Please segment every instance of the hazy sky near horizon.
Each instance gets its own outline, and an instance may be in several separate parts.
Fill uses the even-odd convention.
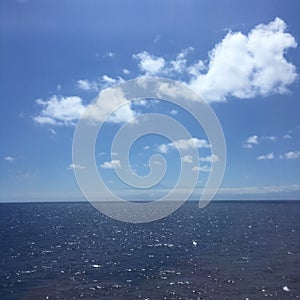
[[[92,1],[67,1],[3,0],[0,4],[0,90],[1,94],[0,201],[70,200],[83,199],[74,176],[73,169],[85,167],[72,164],[72,140],[76,123],[87,105],[104,89],[118,83],[142,76],[157,76],[182,81],[208,101],[218,117],[223,129],[227,146],[227,164],[224,179],[217,199],[300,199],[300,92],[299,79],[300,57],[299,46],[300,36],[299,3],[295,1]],[[194,124],[190,124],[188,116],[178,108],[154,101],[130,105],[106,125],[107,132],[97,145],[95,155],[99,171],[114,188],[121,188],[112,169],[122,167],[116,153],[110,154],[111,133],[135,116],[148,112],[164,113],[184,124],[189,124],[197,148],[201,154],[199,189],[203,186],[208,177],[210,164],[214,158],[210,152],[206,137]],[[178,155],[169,141],[162,138],[148,136],[136,143],[132,149],[131,160],[136,173],[144,175],[148,172],[147,163],[150,156],[155,153],[163,155],[171,167],[165,181],[159,188],[172,186],[177,171]],[[195,169],[200,167],[187,154],[183,162]],[[190,147],[190,141],[181,141],[180,147]]]

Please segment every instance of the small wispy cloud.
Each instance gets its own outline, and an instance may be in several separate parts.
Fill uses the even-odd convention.
[[[215,154],[211,154],[211,155],[204,157],[200,157],[199,160],[201,162],[210,162],[210,163],[219,161],[219,157]]]
[[[82,79],[84,80],[78,80],[77,82],[77,86],[81,89],[87,91],[97,91],[99,90],[99,86],[98,86],[97,82],[93,81],[90,81],[86,79]]]
[[[8,156],[4,157],[5,162],[6,161],[11,162],[15,161],[16,158],[11,156]]]
[[[71,163],[68,167],[69,170],[76,170],[74,169],[79,170],[85,169],[85,166],[83,166],[79,164],[77,164]]]
[[[206,140],[202,139],[195,138],[192,138],[188,139],[179,139],[174,141],[174,142],[166,144],[162,144],[158,146],[158,151],[162,153],[166,153],[170,150],[174,149],[185,150],[192,149],[209,148],[211,147],[209,143]]]
[[[172,114],[174,116],[178,114],[178,110],[174,109],[173,109],[169,112],[171,116]]]
[[[208,166],[194,166],[192,169],[192,171],[197,171],[202,172],[200,171],[205,172],[210,172],[211,168]]]
[[[267,140],[274,142],[278,140],[278,138],[274,136],[263,136],[262,139]]]
[[[105,57],[113,58],[115,55],[115,53],[111,51],[107,51],[104,56]]]
[[[290,151],[285,153],[280,155],[280,159],[286,159],[290,160],[292,159],[296,159],[300,158],[300,151]]]
[[[146,51],[142,51],[144,52],[138,53],[133,55],[133,58],[138,61],[138,65],[141,71],[147,75],[151,76],[152,75],[156,75],[161,72],[164,68],[165,64],[165,60],[161,57],[157,57],[151,54]]]
[[[33,117],[33,119],[36,123],[43,124],[53,125],[57,126],[62,125],[73,125],[76,120],[80,117],[83,112],[85,108],[80,97],[76,96],[65,97],[61,97],[54,95],[46,100],[41,99],[37,99],[36,103],[44,108],[42,110],[39,116]]]
[[[190,155],[186,155],[182,157],[182,162],[187,163],[188,163],[192,164],[193,162],[192,156]]]
[[[271,160],[275,158],[274,153],[272,152],[265,155],[262,155],[257,157],[257,160]]]
[[[52,135],[56,135],[56,131],[54,129],[50,128],[49,131]]]
[[[257,135],[253,135],[253,136],[248,137],[243,145],[243,149],[244,148],[250,149],[254,147],[252,146],[255,145],[259,144],[258,140],[258,136]]]
[[[110,160],[112,161],[107,161],[102,163],[100,166],[101,168],[106,169],[120,168],[121,167],[120,160]]]
[[[292,136],[290,134],[286,134],[282,137],[285,139],[292,139]]]
[[[129,75],[130,73],[131,72],[127,69],[125,68],[124,67],[123,72],[125,75]]]

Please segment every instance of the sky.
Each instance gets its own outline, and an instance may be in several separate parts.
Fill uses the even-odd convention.
[[[227,163],[222,185],[215,199],[262,200],[276,199],[285,200],[300,199],[300,130],[299,79],[300,57],[299,46],[300,36],[299,3],[294,1],[115,1],[67,1],[3,0],[0,4],[0,91],[1,97],[0,202],[25,201],[61,201],[84,200],[74,175],[74,169],[84,171],[85,166],[72,162],[72,141],[77,122],[91,101],[97,99],[105,89],[128,80],[147,76],[167,78],[181,82],[200,95],[208,102],[218,118],[225,136],[227,151]],[[163,101],[144,99],[135,103],[130,102],[105,122],[102,135],[96,139],[95,158],[99,172],[109,186],[119,195],[129,199],[152,200],[172,187],[180,170],[180,162],[199,172],[196,195],[200,193],[208,178],[212,161],[219,159],[211,151],[211,146],[205,133],[184,110]],[[129,153],[133,171],[142,176],[149,174],[149,158],[154,154],[161,154],[168,164],[165,178],[149,192],[137,194],[117,178],[115,171],[124,167],[117,153],[111,153],[111,144],[113,136],[123,124],[149,112],[164,114],[175,119],[188,128],[193,138],[171,141],[159,135],[148,135],[136,141]],[[197,163],[187,154],[180,158],[176,147],[185,150],[193,148],[198,150],[200,158]],[[115,103],[111,101],[97,108],[99,115],[90,117],[95,121],[103,121],[102,115]]]

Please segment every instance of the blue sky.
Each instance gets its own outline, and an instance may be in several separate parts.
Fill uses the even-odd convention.
[[[76,123],[86,106],[103,89],[126,80],[149,75],[174,79],[185,83],[208,101],[218,117],[223,129],[227,146],[227,166],[221,189],[215,199],[300,199],[300,132],[299,79],[300,55],[299,49],[300,29],[298,14],[300,4],[295,1],[156,1],[20,1],[3,0],[0,4],[0,84],[1,100],[0,201],[72,200],[83,199],[74,176],[73,169],[84,167],[72,164],[72,140]],[[206,141],[205,135],[182,110],[160,102],[153,101],[129,106],[116,117],[115,121],[105,124],[106,131],[103,138],[97,143],[95,155],[100,172],[111,186],[121,195],[126,188],[118,182],[112,167],[121,168],[120,161],[110,153],[111,135],[126,121],[137,113],[157,112],[169,115],[188,126],[196,139]],[[160,152],[170,164],[164,180],[158,188],[172,186],[178,171],[178,155],[166,139],[156,136],[147,136],[136,143],[132,149],[131,160],[133,167],[138,174],[145,175],[149,170],[147,162],[151,154]],[[210,148],[198,146],[203,165],[199,178],[199,189],[207,179],[211,156]],[[186,157],[185,162],[193,168],[197,166]]]

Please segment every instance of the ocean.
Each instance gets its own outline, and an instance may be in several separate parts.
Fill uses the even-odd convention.
[[[130,224],[113,220],[100,213],[90,203],[48,203],[0,204],[0,299],[181,299],[300,299],[300,202],[213,202],[203,209],[199,209],[196,202],[187,202],[173,214],[159,221],[145,224]]]

